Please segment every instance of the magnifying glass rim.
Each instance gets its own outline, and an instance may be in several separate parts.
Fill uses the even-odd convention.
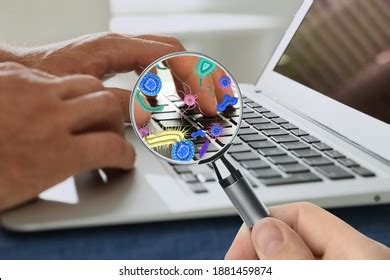
[[[186,51],[181,51],[168,54],[159,58],[154,61],[146,68],[142,72],[138,78],[133,89],[132,95],[129,104],[129,114],[131,118],[131,123],[136,135],[140,139],[147,149],[165,161],[175,165],[196,165],[213,162],[225,154],[230,147],[237,136],[239,130],[241,125],[242,120],[243,104],[241,91],[237,82],[231,73],[227,69],[223,64],[213,58],[198,52]],[[226,72],[237,87],[237,92],[239,96],[239,102],[240,106],[238,109],[240,110],[238,124],[237,122],[237,127],[234,133],[231,137],[230,143],[225,145],[222,149],[217,152],[212,156],[208,158],[199,160],[185,161],[176,161],[162,155],[153,149],[151,149],[140,135],[136,123],[135,110],[131,110],[134,108],[135,97],[135,93],[143,76],[148,73],[151,69],[155,67],[157,63],[164,61],[171,58],[185,55],[190,56],[196,56],[202,58],[206,58],[212,61],[217,64],[220,68]]]

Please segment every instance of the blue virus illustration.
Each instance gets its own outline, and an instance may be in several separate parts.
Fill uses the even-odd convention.
[[[160,78],[155,74],[151,72],[149,72],[141,80],[139,88],[145,95],[155,97],[160,91],[162,86],[162,82]]]
[[[171,152],[171,158],[176,161],[191,161],[193,158],[195,154],[195,147],[193,143],[193,142],[187,140],[183,140],[173,145]]]
[[[237,104],[238,102],[238,98],[236,97],[232,97],[227,94],[225,94],[222,102],[217,104],[217,110],[220,112],[224,112],[228,106],[233,106]]]
[[[231,80],[230,77],[229,77],[225,75],[223,76],[219,79],[219,83],[220,87],[224,89],[229,88],[231,84]]]
[[[214,138],[217,138],[222,136],[223,134],[223,128],[221,124],[217,123],[216,123],[211,126],[209,131],[211,136]]]
[[[199,137],[202,138],[206,137],[206,133],[203,130],[199,129],[196,131],[191,133],[191,137],[196,139],[197,138]]]

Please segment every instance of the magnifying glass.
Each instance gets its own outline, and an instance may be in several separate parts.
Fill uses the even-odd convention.
[[[157,60],[147,67],[140,76],[135,86],[130,103],[130,116],[136,134],[148,149],[158,157],[172,164],[179,165],[196,165],[211,163],[221,186],[237,210],[242,219],[249,228],[253,227],[259,219],[269,216],[269,212],[261,201],[256,197],[249,182],[237,168],[226,158],[225,154],[233,142],[240,128],[242,117],[242,98],[239,86],[227,69],[215,60],[202,54],[190,52],[180,52],[165,56]],[[149,119],[145,115],[151,114]],[[142,123],[145,119],[149,120]]]

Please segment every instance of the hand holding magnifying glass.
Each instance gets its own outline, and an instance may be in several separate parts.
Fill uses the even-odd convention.
[[[251,185],[238,169],[233,166],[225,156],[225,152],[229,149],[239,130],[242,117],[242,100],[240,90],[235,80],[223,66],[209,57],[196,53],[182,52],[165,56],[156,61],[146,68],[139,78],[135,86],[130,104],[130,116],[137,134],[142,141],[154,154],[168,162],[178,165],[194,165],[208,163],[212,163],[220,184],[247,226],[252,228],[259,219],[269,216],[269,212],[256,196],[253,191]],[[151,119],[143,124],[137,117],[136,110],[140,109],[151,114]],[[227,175],[223,176],[219,164],[223,165]],[[235,122],[230,121],[234,116]]]

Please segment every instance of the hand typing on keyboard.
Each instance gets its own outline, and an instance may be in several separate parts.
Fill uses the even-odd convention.
[[[293,204],[283,205],[270,208],[272,218],[266,218],[258,222],[251,232],[247,227],[243,226],[239,231],[229,250],[226,255],[225,259],[265,259],[269,260],[274,259],[326,259],[330,260],[335,259],[390,259],[390,248],[383,245],[363,235],[341,220],[322,209],[309,203],[295,203]]]

